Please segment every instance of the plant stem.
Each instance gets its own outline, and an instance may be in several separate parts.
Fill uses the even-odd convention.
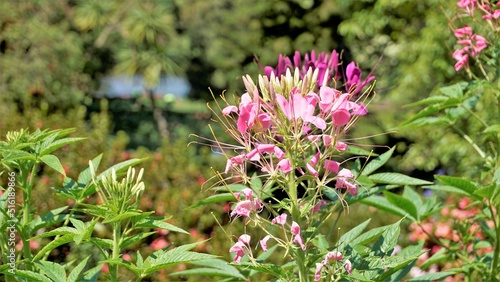
[[[499,208],[500,210],[500,205],[496,205],[496,214],[494,214],[494,209],[491,205],[490,207],[490,211],[491,209],[495,229],[496,233],[495,244],[494,249],[493,260],[490,271],[490,281],[496,281],[496,276],[499,262],[500,248],[500,215],[498,214]]]
[[[120,255],[121,231],[121,226],[120,222],[116,223],[113,223],[113,241],[112,260],[117,259],[118,259]],[[110,281],[114,282],[118,282],[118,265],[116,264],[111,264],[109,265],[110,275]]]

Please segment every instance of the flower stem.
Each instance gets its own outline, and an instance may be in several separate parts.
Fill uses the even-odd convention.
[[[120,255],[121,231],[121,224],[119,223],[114,223],[113,226],[113,241],[112,260],[117,259],[118,259]],[[109,265],[110,275],[110,281],[114,282],[118,282],[118,265],[116,264],[111,264]]]
[[[496,214],[494,214],[494,208],[490,206],[490,207],[492,214],[494,220],[493,220],[496,233],[495,244],[494,249],[493,260],[490,271],[490,281],[497,281],[496,276],[499,262],[500,250],[500,215],[498,214],[499,208],[500,210],[500,205],[496,205]]]

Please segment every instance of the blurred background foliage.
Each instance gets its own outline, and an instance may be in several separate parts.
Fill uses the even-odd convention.
[[[449,18],[454,18],[455,1],[434,0],[422,1],[378,0],[347,1],[339,0],[259,0],[255,1],[237,0],[108,0],[64,0],[46,1],[34,0],[12,1],[0,1],[0,108],[3,116],[0,120],[0,132],[3,137],[8,131],[23,128],[78,128],[74,135],[88,138],[77,146],[60,151],[69,175],[73,176],[86,165],[87,160],[104,152],[104,166],[133,157],[148,158],[144,163],[147,192],[143,201],[144,207],[162,214],[172,214],[176,225],[199,234],[199,238],[217,237],[208,243],[211,251],[226,257],[229,244],[217,230],[216,217],[223,224],[228,222],[227,207],[185,208],[210,195],[200,186],[214,174],[212,170],[222,170],[226,161],[206,147],[191,143],[190,133],[210,137],[210,113],[204,105],[224,91],[231,95],[243,92],[241,76],[247,74],[255,77],[265,65],[275,65],[279,54],[292,55],[296,49],[302,52],[339,50],[345,62],[356,61],[367,76],[372,68],[377,80],[376,95],[369,108],[371,113],[359,123],[352,137],[379,135],[370,140],[359,139],[359,143],[397,146],[397,154],[386,169],[397,171],[428,179],[440,169],[453,174],[467,173],[469,148],[443,130],[416,130],[385,134],[419,110],[403,106],[426,97],[438,87],[461,79],[453,69],[453,36],[448,24]],[[131,93],[122,97],[108,97],[98,94],[102,78],[122,74],[143,76],[143,93]],[[172,97],[155,94],[155,90],[164,75],[185,78],[191,86],[187,97]],[[50,177],[48,170],[47,179],[36,188],[48,192],[50,187],[59,184],[61,179]],[[43,203],[48,209],[58,204],[57,198],[50,198]],[[391,219],[381,216],[371,221],[375,227]],[[366,218],[366,211],[359,209],[358,218]],[[357,226],[358,219],[349,221]]]

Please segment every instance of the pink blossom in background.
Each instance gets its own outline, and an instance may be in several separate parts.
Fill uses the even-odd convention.
[[[272,219],[271,223],[273,224],[277,224],[284,225],[286,223],[287,215],[288,214],[283,213],[282,214],[273,219]]]
[[[267,252],[268,250],[267,245],[267,241],[271,238],[270,235],[268,235],[263,238],[263,239],[259,241],[262,249],[263,249],[264,252]]]
[[[244,252],[247,247],[245,246],[249,246],[251,238],[250,235],[246,234],[242,234],[239,238],[237,242],[231,247],[229,251],[230,253],[234,252],[235,254],[234,260],[232,260],[236,263],[239,263],[245,254]]]

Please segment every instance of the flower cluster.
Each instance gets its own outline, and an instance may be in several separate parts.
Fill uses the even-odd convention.
[[[464,25],[463,27],[455,29],[454,34],[458,40],[457,43],[462,46],[453,53],[453,58],[457,61],[454,67],[456,71],[460,70],[462,68],[469,69],[468,65],[470,57],[477,57],[482,50],[488,47],[488,41],[482,36],[473,32],[472,26]],[[459,8],[466,12],[466,15],[473,17],[475,13],[475,10],[481,10],[482,18],[487,21],[492,25],[496,24],[492,20],[500,18],[500,9],[494,9],[500,6],[500,0],[495,4],[485,1],[481,4],[476,1],[478,0],[461,0],[456,4]]]
[[[264,230],[267,235],[258,242],[264,252],[268,251],[268,240],[276,241],[293,258],[307,255],[311,240],[301,229],[301,225],[309,227],[321,223],[320,214],[333,203],[323,200],[323,188],[330,187],[339,194],[346,192],[356,196],[358,189],[355,174],[345,166],[344,153],[350,149],[346,134],[360,117],[369,114],[365,104],[370,89],[364,92],[364,87],[373,80],[374,76],[369,76],[363,80],[361,71],[354,62],[349,63],[344,72],[337,51],[330,54],[312,52],[303,57],[297,51],[292,59],[280,55],[277,67],[265,66],[264,75],[259,76],[256,84],[248,75],[243,77],[246,92],[234,102],[228,101],[225,96],[221,97],[224,103],[215,114],[226,131],[239,145],[229,147],[216,140],[217,147],[228,157],[224,174],[230,179],[251,186],[237,192],[231,191],[237,201],[230,210],[231,218],[241,217],[247,222],[251,221]],[[235,254],[234,262],[238,264],[245,255],[252,259],[250,234],[242,234],[228,252]],[[280,190],[287,198],[275,206],[264,204],[264,200],[274,196],[268,191],[264,193],[262,187],[270,187],[271,191]],[[256,170],[265,182],[261,187],[253,187],[247,170]],[[321,277],[322,268],[329,268],[328,261],[343,258],[340,253],[334,258],[331,254],[326,257],[317,270],[317,277]],[[260,214],[265,207],[276,218],[269,220]],[[350,261],[345,261],[345,270],[350,274],[352,268]],[[280,236],[272,233],[277,227],[283,231]],[[305,188],[305,193],[298,195],[299,187]],[[307,275],[307,269],[301,269],[301,275]],[[311,221],[314,216],[319,217],[317,222]],[[227,152],[226,148],[232,148],[234,152]]]
[[[343,257],[341,253],[337,251],[329,251],[325,256],[324,260],[319,263],[316,263],[316,266],[315,277],[314,281],[319,281],[321,278],[321,273],[324,268],[328,266],[331,261],[339,261],[343,259]],[[352,264],[350,260],[346,260],[344,264],[344,267],[347,272],[352,275]]]

